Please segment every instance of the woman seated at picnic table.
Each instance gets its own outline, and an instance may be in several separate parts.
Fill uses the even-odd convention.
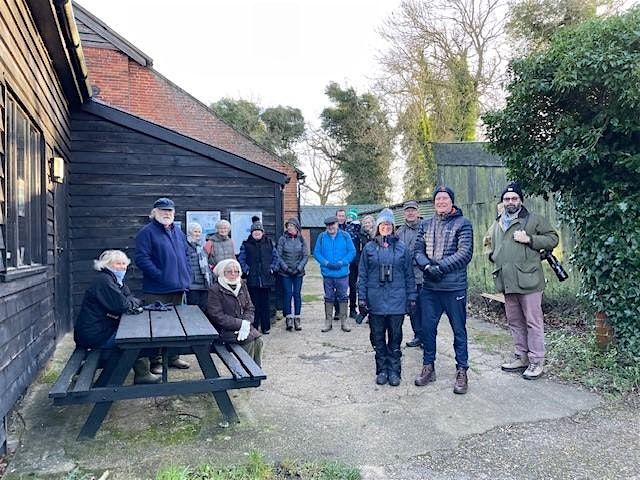
[[[261,359],[263,344],[260,332],[252,325],[254,318],[254,307],[251,301],[246,283],[241,279],[242,272],[239,262],[234,259],[224,259],[217,264],[214,271],[218,281],[210,287],[208,297],[207,316],[213,325],[218,331],[221,339],[226,343],[238,343],[253,359],[257,365],[261,367]]]
[[[124,313],[142,311],[142,301],[133,296],[128,288],[124,283],[124,279],[130,260],[125,253],[119,250],[106,250],[100,256],[98,260],[94,260],[94,269],[98,271],[96,277],[85,293],[81,307],[74,328],[74,342],[81,348],[112,350],[118,348],[115,339],[120,319]],[[146,357],[137,359],[134,365],[134,383],[139,384],[157,383],[161,381],[161,377],[151,373],[149,369],[149,361]],[[143,352],[147,355],[152,352]]]

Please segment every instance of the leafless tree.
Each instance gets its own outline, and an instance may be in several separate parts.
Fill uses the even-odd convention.
[[[302,186],[303,197],[307,191],[315,194],[318,198],[321,205],[327,204],[332,198],[342,201],[346,195],[343,178],[336,160],[338,149],[337,145],[325,134],[320,130],[307,126],[305,139],[301,145],[299,155],[302,170],[306,173],[305,182]]]
[[[379,85],[385,92],[395,98],[397,112],[410,104],[420,104],[432,115],[444,115],[441,109],[451,91],[451,66],[463,59],[467,64],[475,92],[481,105],[491,102],[496,90],[500,90],[498,82],[504,68],[503,54],[504,50],[504,18],[506,11],[506,0],[403,0],[399,9],[387,19],[380,31],[381,36],[386,40],[389,46],[379,59],[386,73]],[[433,118],[436,130],[439,119]]]

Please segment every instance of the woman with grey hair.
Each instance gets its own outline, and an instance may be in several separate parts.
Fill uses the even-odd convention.
[[[124,278],[130,261],[124,252],[117,250],[105,250],[94,263],[94,269],[98,271],[96,278],[86,291],[76,322],[74,330],[74,340],[79,347],[95,349],[117,349],[115,339],[120,319],[125,312],[142,312],[142,302],[131,294],[130,290],[124,283]],[[149,372],[149,358],[138,358],[134,365],[134,383],[158,383],[162,378]],[[146,356],[151,352],[145,352]]]
[[[225,259],[236,259],[234,243],[230,237],[231,225],[227,220],[221,219],[216,224],[216,232],[208,236],[204,248],[208,256],[208,261],[211,269],[213,270],[218,263]]]
[[[189,255],[189,262],[191,265],[191,280],[187,294],[187,305],[198,305],[203,312],[207,312],[207,290],[211,285],[211,274],[207,257],[207,253],[204,251],[202,237],[202,228],[199,223],[194,222],[187,225],[187,252]]]

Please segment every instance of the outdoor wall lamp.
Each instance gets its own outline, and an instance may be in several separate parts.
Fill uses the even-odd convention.
[[[52,182],[63,183],[65,171],[64,170],[64,159],[61,157],[52,157],[49,162],[50,176]]]

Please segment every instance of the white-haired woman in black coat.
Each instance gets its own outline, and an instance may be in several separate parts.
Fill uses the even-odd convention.
[[[134,296],[124,282],[124,279],[130,260],[125,253],[119,250],[105,250],[94,263],[94,268],[97,272],[96,277],[85,293],[74,329],[74,341],[80,347],[94,349],[112,350],[118,348],[115,340],[117,329],[122,315],[130,311],[142,311],[142,302]],[[138,358],[134,366],[134,383],[158,383],[162,378],[149,372],[149,358]]]

